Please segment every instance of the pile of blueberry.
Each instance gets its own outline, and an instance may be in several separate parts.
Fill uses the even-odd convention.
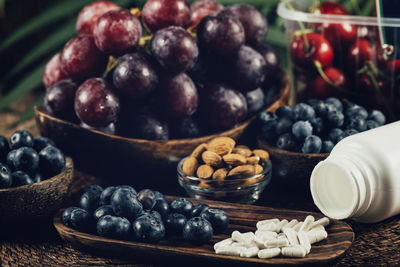
[[[282,149],[290,151],[306,153],[328,153],[333,149],[334,145],[344,138],[354,134],[375,128],[384,125],[386,121],[385,115],[381,111],[373,110],[369,112],[363,107],[358,105],[340,101],[339,99],[332,97],[325,100],[309,99],[304,103],[300,103],[294,106],[283,106],[277,109],[275,113],[265,112],[261,113],[258,119],[261,129],[261,137],[270,144]]]
[[[137,193],[135,189],[127,185],[117,186],[111,186],[104,189],[96,184],[86,187],[79,201],[79,207],[69,207],[62,213],[62,221],[67,226],[83,232],[95,233],[104,237],[150,243],[157,243],[165,237],[182,237],[193,244],[200,245],[209,241],[214,233],[218,233],[226,229],[229,223],[229,218],[223,210],[211,208],[205,203],[194,206],[192,202],[184,198],[177,199],[168,204],[161,192],[144,189]]]
[[[0,136],[0,189],[32,184],[52,177],[60,173],[65,168],[65,156],[55,145],[53,141],[44,137],[38,137],[34,138],[31,133],[25,130],[18,130],[10,137],[10,143],[4,136]]]

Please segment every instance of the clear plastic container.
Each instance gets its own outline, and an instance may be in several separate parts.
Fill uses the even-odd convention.
[[[381,44],[380,27],[386,32],[400,26],[400,18],[383,18],[346,15],[331,15],[316,13],[310,13],[315,4],[315,0],[287,0],[293,9],[289,8],[285,3],[280,3],[277,10],[278,15],[284,19],[288,42],[288,49],[292,82],[292,86],[296,92],[296,96],[301,100],[308,97],[323,98],[334,96],[345,98],[371,108],[379,109],[385,112],[391,119],[400,118],[400,78],[400,60],[395,58],[395,53],[389,54],[390,50],[397,49],[397,46],[386,46]],[[302,49],[305,44],[305,35],[309,45],[309,49]],[[320,63],[315,63],[316,59]]]

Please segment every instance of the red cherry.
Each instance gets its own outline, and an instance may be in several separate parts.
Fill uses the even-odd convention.
[[[374,52],[370,42],[368,40],[363,39],[356,41],[350,48],[348,54],[348,61],[349,65],[348,65],[351,71],[356,71],[361,68],[367,63],[365,62],[372,60],[374,55]]]
[[[329,84],[320,76],[319,76],[313,80],[308,89],[310,96],[315,98],[324,99],[331,96],[338,94],[338,90]],[[347,83],[346,78],[341,70],[331,67],[324,70],[324,72],[328,79],[336,86],[341,88],[345,88]]]
[[[324,36],[335,49],[336,51],[340,49],[342,46],[346,46],[354,42],[357,38],[357,27],[354,25],[348,23],[336,24],[332,24],[324,23],[321,28],[323,28],[321,30]]]
[[[296,65],[300,67],[305,67],[309,68],[313,66],[315,61],[319,61],[324,68],[329,66],[332,62],[334,57],[333,50],[331,46],[328,41],[324,38],[322,34],[314,33],[307,33],[306,37],[309,43],[309,47],[307,51],[303,35],[298,36],[295,40],[292,41],[290,48],[291,56]]]
[[[42,76],[43,83],[46,89],[47,88],[48,88],[54,84],[57,83],[62,80],[67,79],[68,79],[68,75],[64,72],[61,66],[61,60],[60,53],[58,53],[52,57],[48,62],[45,67]]]
[[[330,14],[345,15],[349,15],[349,13],[346,9],[345,7],[338,3],[332,2],[325,2],[321,4],[320,9],[320,13],[323,14]]]
[[[375,88],[373,83],[370,78],[366,73],[360,76],[358,83],[362,93],[360,94],[363,96],[365,103],[369,108],[384,109],[385,107],[381,97]],[[391,96],[391,87],[389,82],[381,78],[374,75],[379,89],[387,103],[390,102]]]

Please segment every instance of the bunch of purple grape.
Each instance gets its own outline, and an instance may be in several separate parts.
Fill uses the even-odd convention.
[[[278,87],[283,73],[277,53],[264,43],[268,28],[266,18],[251,5],[234,5],[226,8],[212,0],[198,0],[190,6],[186,0],[148,0],[141,11],[136,9],[124,10],[110,1],[96,1],[83,8],[78,17],[76,25],[78,36],[70,40],[46,65],[43,75],[43,82],[46,88],[44,110],[57,117],[80,123],[84,127],[129,137],[158,140],[174,138],[189,138],[234,127],[265,106],[267,90]],[[139,18],[145,24],[143,30]]]

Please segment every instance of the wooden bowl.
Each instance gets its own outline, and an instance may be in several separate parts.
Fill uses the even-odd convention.
[[[218,136],[228,136],[238,140],[256,116],[255,115],[233,129],[206,136],[190,139],[168,140],[148,140],[122,137],[108,134],[94,130],[90,130],[83,128],[76,124],[57,118],[46,113],[40,107],[35,107],[35,116],[37,125],[42,136],[48,137],[55,141],[60,148],[73,158],[77,168],[101,176],[113,176],[114,181],[116,176],[125,176],[125,181],[127,176],[144,175],[148,176],[148,172],[164,173],[163,168],[169,168],[170,173],[174,173],[177,162],[182,158],[190,154],[192,150],[200,144],[205,143]],[[287,103],[289,92],[289,86],[286,81],[284,88],[280,89],[275,100],[267,110],[274,111],[279,107]]]
[[[70,196],[73,178],[74,178],[74,168],[72,159],[67,156],[65,169],[58,175],[38,183],[6,189],[0,189],[0,223],[10,222],[10,221],[33,220],[50,217],[60,208],[65,205]]]
[[[261,138],[258,138],[258,145],[259,147],[268,151],[270,155],[271,160],[273,163],[273,169],[274,177],[281,182],[296,187],[300,184],[307,188],[301,188],[309,191],[309,179],[312,172],[315,166],[321,161],[328,157],[329,153],[315,154],[307,154],[298,152],[294,152],[283,150],[269,144]]]

